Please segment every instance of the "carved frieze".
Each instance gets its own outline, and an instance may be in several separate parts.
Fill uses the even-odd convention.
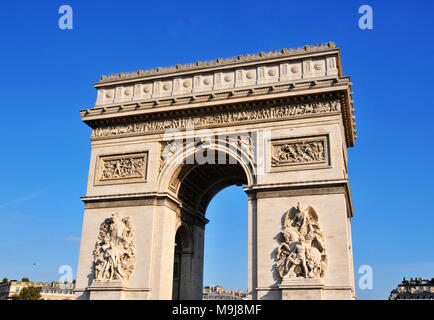
[[[108,184],[130,182],[140,182],[145,181],[146,177],[147,153],[136,153],[117,155],[99,156],[97,162],[97,166],[95,184]]]
[[[282,280],[291,279],[315,278],[318,279],[324,277],[328,261],[324,237],[319,224],[318,216],[315,210],[310,206],[303,210],[298,202],[297,207],[291,209],[286,213],[281,234],[282,240],[277,253],[277,263],[274,265]]]
[[[130,217],[120,217],[117,213],[113,213],[111,217],[104,220],[100,227],[100,231],[94,252],[93,251],[94,260],[95,280],[103,281],[118,280],[128,280],[134,268],[135,256],[135,245],[133,239],[133,234],[134,230],[131,224]]]
[[[120,136],[134,134],[141,134],[161,132],[171,129],[183,129],[189,127],[195,127],[220,125],[243,122],[295,117],[303,115],[328,113],[331,112],[337,112],[341,110],[341,104],[339,100],[334,100],[330,101],[325,101],[298,103],[244,110],[224,112],[199,116],[176,117],[169,120],[151,120],[125,124],[120,124],[109,126],[102,126],[94,128],[92,135],[95,138]]]
[[[323,167],[329,165],[328,136],[319,136],[315,137],[310,137],[286,139],[272,140],[271,145],[271,165],[272,169],[285,168],[296,168],[299,166],[304,166]]]

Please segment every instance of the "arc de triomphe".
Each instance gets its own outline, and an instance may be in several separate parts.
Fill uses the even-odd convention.
[[[243,187],[248,196],[248,295],[252,299],[355,299],[350,219],[353,215],[347,168],[347,148],[352,147],[356,138],[350,77],[343,76],[339,49],[332,43],[295,49],[287,49],[212,61],[102,77],[95,85],[98,94],[94,108],[81,111],[82,120],[92,128],[89,176],[86,196],[81,199],[85,205],[80,253],[75,294],[77,299],[201,299],[203,280],[204,234],[207,221],[205,213],[210,200],[223,188],[235,184]]]

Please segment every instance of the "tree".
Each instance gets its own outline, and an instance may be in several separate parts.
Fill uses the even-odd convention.
[[[9,282],[8,277],[7,279],[6,277],[2,279],[2,283],[6,283]]]
[[[29,278],[25,277],[23,277],[21,281],[24,282],[29,282],[30,281]]]
[[[41,289],[33,287],[34,286],[28,286],[30,287],[26,287],[22,288],[19,294],[15,294],[12,298],[14,300],[42,300],[41,291]]]

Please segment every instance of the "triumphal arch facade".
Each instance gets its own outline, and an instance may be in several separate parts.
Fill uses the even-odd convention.
[[[105,76],[95,84],[97,97],[94,108],[81,111],[82,120],[92,128],[90,169],[86,196],[82,197],[85,206],[81,245],[75,294],[77,299],[201,299],[203,279],[204,235],[207,222],[206,209],[213,196],[228,185],[240,185],[248,195],[248,294],[250,299],[355,299],[351,230],[350,220],[353,214],[347,167],[347,148],[353,147],[356,136],[350,77],[343,76],[339,49],[332,43],[295,49],[286,49],[186,65]]]

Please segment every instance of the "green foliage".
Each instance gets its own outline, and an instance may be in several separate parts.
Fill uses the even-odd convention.
[[[2,283],[7,283],[9,281],[8,278],[6,278],[6,277],[2,279]]]
[[[22,288],[19,294],[15,294],[12,298],[14,300],[42,300],[41,291],[41,289],[33,287],[34,286],[28,286],[30,287],[26,287]]]
[[[25,277],[23,277],[21,281],[24,282],[29,282],[30,281],[29,278]]]

